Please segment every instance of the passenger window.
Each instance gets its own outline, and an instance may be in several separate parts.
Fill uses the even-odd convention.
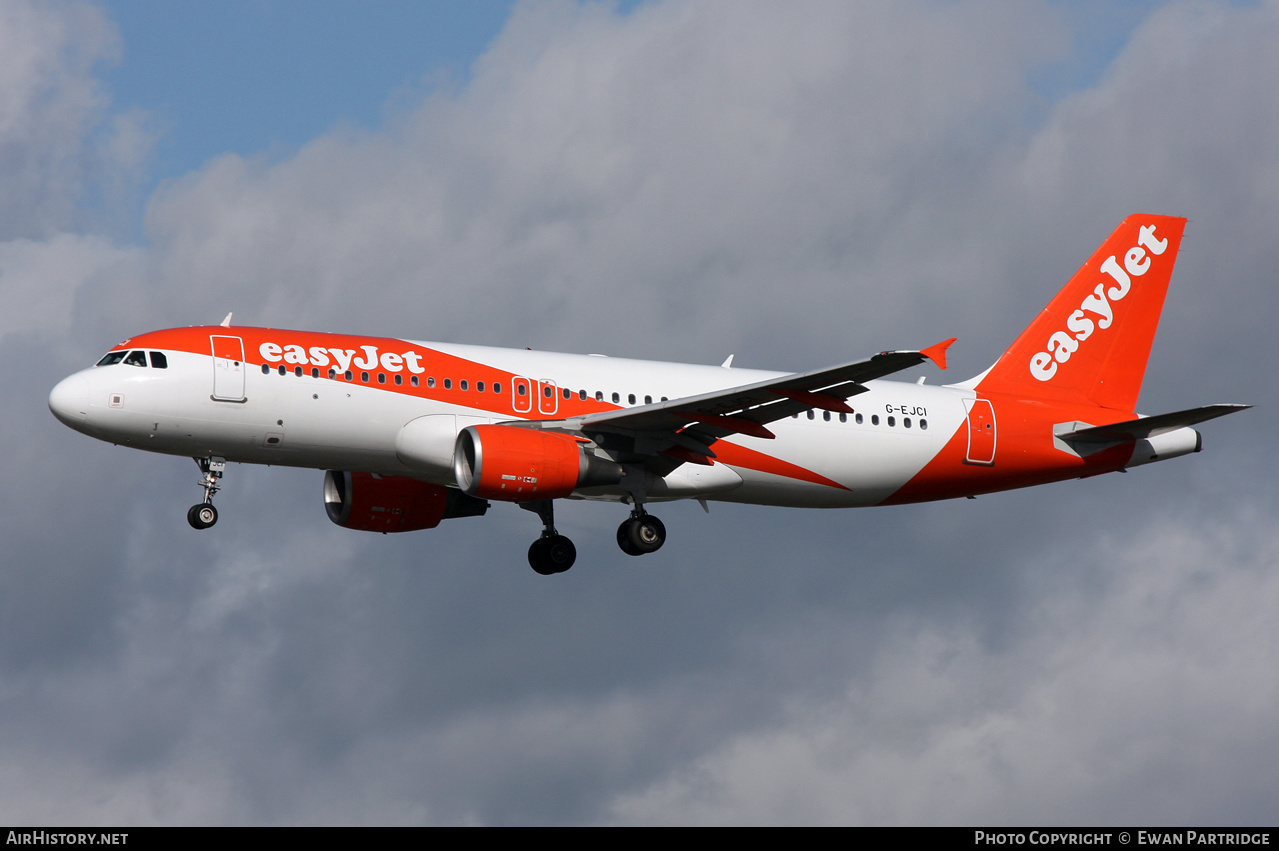
[[[829,411],[823,411],[823,420],[827,422],[831,421],[831,415]]]
[[[113,365],[121,362],[127,353],[123,351],[119,351],[117,352],[109,352],[95,365],[100,366]]]
[[[477,392],[481,393],[485,392],[485,386],[486,388],[485,382],[479,381],[476,386]]]
[[[495,394],[501,394],[502,390],[500,382],[494,382],[492,386],[492,392]]]
[[[583,389],[579,391],[579,401],[586,401],[588,397],[587,391]]]
[[[386,377],[385,373],[378,372],[377,377],[377,383],[383,386],[386,382]]]
[[[632,405],[636,404],[636,398],[635,394],[628,394],[628,403]]]
[[[553,388],[549,385],[543,386],[543,392],[544,398],[548,399],[553,397]]]
[[[879,425],[879,418],[877,414],[871,416],[871,425]]]
[[[855,416],[855,420],[856,424],[863,424],[863,415],[858,412]]]
[[[926,419],[921,418],[919,422],[919,426],[921,430],[927,430],[927,423]]]
[[[908,429],[911,428],[911,418],[903,418],[903,426]]]
[[[428,377],[426,381],[428,388],[433,388],[437,385],[434,377]],[[416,379],[416,376],[413,377]]]
[[[328,371],[328,379],[332,380],[336,378],[336,370],[331,367]]]
[[[569,388],[565,387],[562,391],[563,395],[563,398],[567,400],[571,398],[571,392]]]
[[[452,382],[450,378],[445,378],[443,381],[443,389],[451,389],[452,385]]]
[[[270,373],[270,368],[269,364],[264,363],[261,368],[262,374],[266,375]]]
[[[366,371],[361,371],[361,381],[365,383],[369,382],[369,373]]]
[[[320,375],[319,368],[317,367],[312,367],[311,372],[311,377],[318,379]]]
[[[807,412],[807,417],[809,420],[813,420],[815,418],[815,414],[813,410],[809,409]]]
[[[344,373],[345,380],[350,381],[353,379],[353,372],[347,369]]]
[[[595,400],[598,402],[602,402],[604,397],[603,391],[595,391]]]
[[[652,399],[651,395],[645,395],[644,399],[645,405],[652,404]]]
[[[517,387],[517,393],[520,397],[527,395],[527,387],[523,384],[519,384]]]
[[[419,379],[417,375],[413,375],[410,380],[412,386],[415,387],[419,386]]]
[[[612,402],[616,404],[620,402],[620,397],[619,393],[615,392],[612,395]]]
[[[469,388],[469,383],[467,379],[462,379],[459,383],[459,389],[462,391],[467,391]]]
[[[151,364],[153,368],[163,369],[167,368],[167,356],[161,352],[152,351],[150,354]]]
[[[394,383],[398,386],[402,385],[403,381],[402,375],[397,373],[394,377]]]
[[[839,415],[839,420],[842,424],[847,422],[847,414],[841,412]]]
[[[294,372],[296,377],[302,377],[303,373],[303,368],[300,366],[295,366]]]
[[[887,418],[887,425],[891,427],[895,426],[895,419],[892,415]]]
[[[141,351],[132,351],[123,359],[126,365],[145,367],[147,366],[145,353]]]
[[[278,367],[278,374],[282,376],[286,374],[286,368],[283,364]]]

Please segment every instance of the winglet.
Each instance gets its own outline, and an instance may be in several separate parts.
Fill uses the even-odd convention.
[[[221,327],[231,327],[231,322],[233,314],[232,312],[229,312],[222,322],[220,324]]]
[[[946,358],[946,351],[958,338],[951,338],[919,351],[920,353],[934,362],[943,370],[947,369]]]

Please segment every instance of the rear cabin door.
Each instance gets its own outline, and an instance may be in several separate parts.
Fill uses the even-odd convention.
[[[968,428],[968,448],[966,458],[967,463],[981,465],[993,465],[996,451],[996,422],[993,408],[989,400],[983,399],[966,400]]]

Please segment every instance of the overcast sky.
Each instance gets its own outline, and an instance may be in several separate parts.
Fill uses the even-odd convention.
[[[0,821],[37,824],[556,823],[1044,823],[1273,824],[1279,808],[1279,576],[1272,350],[1279,300],[1279,6],[1274,3],[795,2],[493,3],[91,3],[0,0],[0,352],[5,358],[0,518]],[[1204,453],[1116,475],[949,503],[828,513],[682,502],[659,509],[671,535],[660,554],[633,560],[614,546],[620,507],[565,503],[556,516],[580,554],[569,574],[539,578],[524,560],[538,520],[510,505],[405,536],[347,532],[325,518],[320,472],[231,466],[214,530],[192,531],[183,515],[200,494],[191,461],[109,446],[60,426],[45,407],[51,386],[133,333],[235,317],[239,323],[715,363],[802,370],[955,336],[949,381],[985,369],[1127,213],[1190,217],[1139,407],[1148,414],[1225,401],[1258,407],[1203,426]]]

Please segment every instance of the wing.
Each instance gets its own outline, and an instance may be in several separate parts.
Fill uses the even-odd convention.
[[[566,420],[513,422],[509,424],[584,434],[622,462],[644,463],[661,476],[685,462],[708,464],[715,454],[710,447],[717,439],[738,433],[759,438],[774,438],[766,424],[812,408],[848,413],[852,411],[845,400],[867,390],[864,384],[931,359],[945,370],[945,350],[953,343],[954,337],[923,350],[884,352],[864,360],[810,372],[787,375],[761,382],[637,407],[609,411]]]

